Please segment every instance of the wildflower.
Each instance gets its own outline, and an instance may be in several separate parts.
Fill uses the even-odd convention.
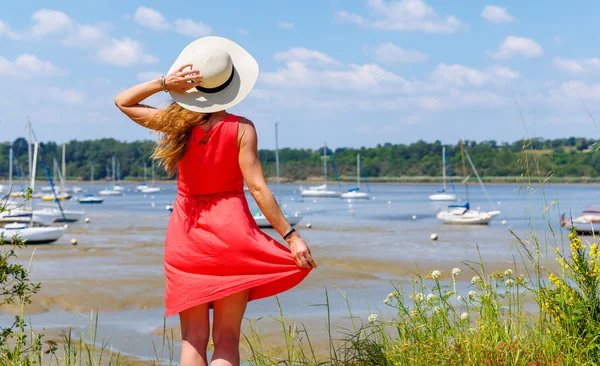
[[[459,302],[463,301],[463,297],[459,295],[456,297],[457,302],[458,301]]]
[[[387,299],[390,299],[394,296],[393,293],[389,293],[387,296]]]
[[[431,272],[431,277],[435,280],[439,280],[441,276],[441,272],[439,270],[435,270]]]
[[[509,277],[513,275],[513,271],[511,269],[507,269],[504,273],[505,276]]]
[[[436,314],[437,314],[441,312],[441,308],[437,306],[434,306],[432,310],[433,313]]]
[[[436,295],[432,294],[428,294],[426,300],[427,302],[431,302],[435,300],[437,298]]]
[[[477,276],[472,277],[471,282],[474,285],[480,282],[481,282],[481,278],[480,277],[476,275]]]
[[[370,314],[368,318],[368,321],[371,323],[375,322],[377,320],[378,316],[377,314]]]
[[[417,310],[413,310],[408,314],[412,317],[414,317],[418,315],[419,314]]]
[[[473,290],[469,291],[468,295],[470,299],[473,299],[477,296],[477,292]]]
[[[469,319],[469,314],[466,312],[465,312],[461,314],[460,319],[464,321]]]
[[[423,301],[424,297],[423,293],[417,293],[414,298],[414,301],[417,303],[419,303]]]
[[[505,282],[505,286],[508,287],[514,286],[515,282],[515,281],[511,279],[507,279]]]
[[[396,297],[400,295],[399,294],[398,291],[395,291],[392,293],[394,297],[395,295]]]
[[[452,276],[455,277],[462,273],[462,270],[459,268],[454,268],[452,271]]]
[[[383,300],[383,304],[386,304],[387,305],[389,301],[389,298],[388,300],[387,298]]]

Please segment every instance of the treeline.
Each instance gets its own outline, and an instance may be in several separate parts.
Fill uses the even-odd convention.
[[[513,143],[498,143],[494,140],[478,142],[464,140],[464,145],[481,175],[491,177],[521,176],[528,167],[533,174],[547,175],[552,173],[557,177],[600,177],[600,159],[596,151],[595,140],[571,137],[563,139],[546,140],[540,138],[527,141],[517,141]],[[356,175],[356,156],[359,152],[365,175],[374,178],[388,178],[430,176],[440,176],[442,144],[438,141],[431,143],[419,141],[408,145],[388,143],[374,147],[328,149],[327,154],[335,167],[330,162],[328,172],[332,179],[336,173],[348,179]],[[109,179],[112,175],[112,159],[114,155],[120,179],[143,179],[144,164],[147,164],[149,178],[152,151],[155,145],[153,141],[120,142],[113,139],[100,139],[81,141],[71,141],[66,144],[67,179],[89,180],[93,164],[95,179]],[[280,164],[282,178],[292,180],[301,180],[322,175],[323,149],[280,149]],[[62,146],[52,142],[40,144],[38,165],[36,176],[41,179],[45,174],[43,168],[44,162],[52,174],[53,159],[61,164]],[[27,176],[27,141],[20,137],[12,143],[15,160],[14,178]],[[455,175],[462,176],[461,153],[458,144],[446,146],[450,167]],[[259,150],[259,157],[267,177],[275,176],[275,150]],[[10,143],[0,144],[0,177],[8,177],[8,159]],[[157,179],[166,179],[167,175],[163,170],[156,168]]]

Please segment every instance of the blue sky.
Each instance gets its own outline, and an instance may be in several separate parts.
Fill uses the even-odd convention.
[[[587,114],[579,94],[595,116],[600,116],[600,53],[598,45],[600,3],[593,1],[535,3],[512,0],[482,1],[412,0],[346,0],[189,2],[185,1],[117,1],[97,2],[41,1],[4,2],[0,16],[0,141],[8,141],[24,134],[24,121],[29,115],[40,140],[61,142],[73,139],[112,137],[127,141],[157,137],[124,118],[112,104],[117,93],[130,85],[159,76],[168,70],[182,48],[196,38],[212,34],[233,39],[255,56],[262,71],[253,93],[231,112],[245,115],[257,124],[261,149],[274,147],[273,124],[279,120],[281,146],[317,148],[326,140],[329,146],[373,146],[379,143],[409,143],[420,139],[454,144],[458,139],[510,141],[533,136],[551,138],[572,136],[597,137],[600,133]],[[165,104],[167,96],[161,93],[147,102],[157,105]],[[519,104],[526,123],[521,122],[515,102]]]

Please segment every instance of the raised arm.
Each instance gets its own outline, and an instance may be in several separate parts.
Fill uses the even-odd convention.
[[[273,226],[276,231],[283,237],[284,233],[291,227],[282,212],[273,194],[266,184],[258,156],[257,143],[257,136],[255,128],[251,121],[241,118],[239,126],[238,140],[239,150],[239,161],[240,167],[247,185],[258,206],[266,218]],[[317,267],[311,256],[310,251],[307,245],[297,232],[294,232],[285,239],[290,247],[293,256],[298,266],[304,268]]]
[[[135,122],[145,127],[155,130],[160,131],[162,127],[153,124],[154,117],[159,111],[158,109],[145,105],[139,103],[157,92],[166,91],[172,91],[182,93],[197,85],[202,85],[202,77],[199,71],[191,69],[191,63],[180,67],[179,69],[164,77],[164,90],[161,84],[161,79],[157,79],[147,82],[139,84],[120,93],[115,99],[115,105],[125,114]],[[189,67],[191,70],[184,70]]]

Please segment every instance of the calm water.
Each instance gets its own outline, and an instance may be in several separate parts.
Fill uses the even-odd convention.
[[[502,212],[489,226],[446,226],[435,219],[435,212],[446,205],[429,202],[428,195],[439,186],[433,185],[371,184],[372,200],[349,202],[339,199],[301,199],[298,185],[281,185],[281,203],[288,212],[301,212],[304,217],[298,228],[310,246],[319,266],[303,284],[279,297],[285,312],[294,319],[321,322],[325,315],[323,307],[307,306],[325,302],[325,288],[330,292],[331,311],[335,317],[341,318],[347,315],[345,300],[338,290],[346,294],[356,315],[361,316],[382,308],[381,301],[391,291],[390,278],[406,283],[417,266],[424,275],[433,269],[440,269],[446,273],[466,260],[478,261],[477,245],[486,264],[503,268],[511,266],[516,254],[515,241],[509,230],[525,237],[532,227],[550,237],[549,223],[559,233],[556,239],[560,243],[559,215],[564,212],[578,216],[582,209],[596,207],[600,197],[599,187],[580,185],[553,185],[538,189],[523,189],[515,185],[488,185],[487,189],[492,202],[488,201],[479,186],[470,186],[470,200],[472,208],[481,207],[482,211],[496,209]],[[42,282],[42,292],[34,297],[34,304],[28,309],[35,327],[86,327],[89,322],[89,309],[100,309],[99,339],[109,339],[125,353],[143,357],[153,357],[152,341],[160,343],[160,337],[150,334],[163,324],[162,298],[164,286],[162,267],[162,244],[170,213],[164,208],[173,202],[176,192],[175,184],[164,184],[162,193],[151,196],[133,192],[135,185],[126,185],[126,196],[108,197],[102,205],[80,205],[76,202],[64,203],[67,208],[84,209],[91,222],[73,224],[67,234],[55,244],[37,247],[32,266],[32,279]],[[249,318],[278,314],[275,298],[250,303],[247,314]],[[19,252],[23,261],[28,260],[33,249],[27,248]],[[178,317],[171,317],[166,324],[177,325]],[[0,315],[2,324],[12,319],[9,315]],[[80,243],[76,247],[69,244],[70,238],[76,238]],[[431,233],[439,234],[439,241],[430,240]],[[462,186],[457,195],[465,199]],[[249,195],[250,207],[257,206]],[[462,289],[467,288],[467,282],[458,285]],[[267,230],[270,235],[277,237],[275,232]],[[85,190],[93,187],[80,185]],[[312,229],[304,228],[310,222]]]

